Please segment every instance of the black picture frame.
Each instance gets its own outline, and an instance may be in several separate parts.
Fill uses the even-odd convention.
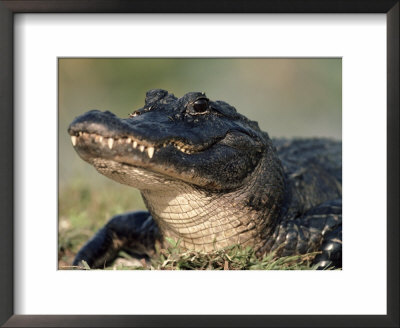
[[[0,213],[0,323],[6,327],[137,327],[164,326],[187,327],[207,326],[288,327],[399,327],[399,179],[399,7],[399,0],[223,0],[219,1],[209,0],[196,1],[180,0],[132,0],[94,0],[90,1],[64,0],[38,0],[32,1],[0,0],[0,108],[1,112],[0,125]],[[384,13],[387,17],[387,243],[387,315],[299,315],[285,316],[279,315],[229,316],[219,315],[207,316],[197,315],[193,316],[161,315],[148,316],[126,315],[109,316],[71,315],[14,315],[13,242],[14,197],[13,142],[14,126],[19,122],[14,122],[13,101],[13,43],[14,15],[18,13]]]

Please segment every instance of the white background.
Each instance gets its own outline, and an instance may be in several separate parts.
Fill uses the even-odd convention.
[[[315,314],[386,314],[386,16],[381,15],[101,15],[19,14],[15,18],[15,122],[15,161],[16,165],[15,198],[15,314]],[[219,272],[109,271],[57,271],[57,58],[69,56],[124,56],[183,57],[188,56],[239,57],[343,57],[343,188],[344,248],[343,271],[327,272],[285,271]],[[195,40],[207,40],[208,47],[197,47]]]

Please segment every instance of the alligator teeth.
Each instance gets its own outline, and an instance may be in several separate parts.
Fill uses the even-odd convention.
[[[114,139],[112,138],[108,138],[108,146],[111,150],[112,149],[114,141]]]
[[[85,132],[79,131],[77,135],[71,136],[71,141],[74,147],[77,143],[80,136],[86,139],[91,138],[92,142],[97,143],[102,143],[104,146],[103,140],[105,140],[107,145],[110,150],[114,147],[115,144],[122,144],[126,143],[128,144],[132,143],[132,147],[136,149],[137,148],[142,152],[146,152],[150,160],[154,155],[156,150],[154,146],[150,146],[146,147],[145,145],[141,145],[131,137],[123,138],[119,138],[115,139],[111,137],[109,138],[104,138],[103,136],[93,133],[93,134]],[[179,146],[178,144],[173,144],[176,148],[185,153],[190,153],[188,149],[183,146]],[[164,147],[169,145],[169,143],[165,142]],[[89,140],[84,140],[85,143]]]
[[[148,155],[150,159],[153,157],[154,153],[154,147],[149,147],[147,150]]]

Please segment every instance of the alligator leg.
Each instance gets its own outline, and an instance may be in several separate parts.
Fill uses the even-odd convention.
[[[131,253],[150,256],[154,253],[156,241],[161,239],[158,227],[148,212],[141,211],[131,212],[115,216],[101,229],[97,233],[89,242],[83,246],[74,259],[73,265],[79,266],[82,260],[86,261],[91,268],[101,268],[112,262],[117,257],[119,250],[125,250]]]
[[[323,269],[329,267],[336,267],[338,268],[342,266],[342,204],[341,199],[336,199],[325,202],[313,208],[297,219],[284,221],[277,228],[271,242],[274,242],[271,249],[276,251],[279,256],[286,256],[294,254],[305,254],[319,249],[322,253],[316,256],[313,262],[316,264],[318,269]]]

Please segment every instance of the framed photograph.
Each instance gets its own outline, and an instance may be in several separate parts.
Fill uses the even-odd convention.
[[[345,4],[334,1],[302,2],[291,0],[280,2],[254,2],[206,3],[114,1],[71,2],[67,1],[0,1],[0,41],[2,129],[1,188],[0,253],[4,263],[0,272],[0,323],[5,326],[201,326],[399,326],[398,260],[399,78],[399,1],[353,1]],[[220,254],[219,250],[236,244],[251,264]],[[318,228],[328,241],[315,241],[321,248],[302,245],[302,233],[316,240]],[[267,164],[268,178],[260,187],[251,179]],[[180,248],[195,251],[186,262],[175,253]],[[276,249],[281,260],[260,258],[265,252]],[[127,242],[127,230],[140,237],[141,244]],[[201,222],[199,211],[210,213],[218,219]],[[282,203],[277,213],[267,206],[272,198]],[[293,166],[293,155],[304,159],[303,170]],[[262,209],[267,207],[275,225],[272,230]],[[315,176],[321,177],[310,192],[305,186]],[[327,223],[320,229],[318,220],[325,215]],[[126,225],[133,216],[140,227]],[[280,175],[285,176],[284,188],[279,188]],[[342,251],[342,203],[343,207],[343,258]],[[130,210],[140,211],[132,214],[119,215]],[[292,255],[308,253],[293,260]],[[296,217],[296,228],[289,222]],[[302,191],[295,196],[291,188]]]

